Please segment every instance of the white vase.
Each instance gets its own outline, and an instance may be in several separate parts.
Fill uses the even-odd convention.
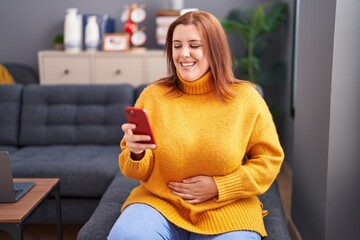
[[[184,0],[171,0],[171,9],[176,10],[180,10],[184,8]]]
[[[64,45],[65,51],[70,52],[78,52],[82,50],[82,16],[77,13],[77,9],[75,8],[68,8],[65,16],[64,27]]]
[[[96,51],[98,47],[100,39],[100,33],[99,26],[97,22],[97,17],[95,16],[88,16],[87,21],[87,23],[85,29],[85,47],[87,51]]]

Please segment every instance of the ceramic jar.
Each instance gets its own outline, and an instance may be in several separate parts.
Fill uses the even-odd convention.
[[[82,17],[76,12],[79,11],[75,8],[68,8],[65,16],[64,27],[64,45],[65,51],[70,52],[78,52],[82,50]]]
[[[88,51],[97,51],[100,39],[100,33],[99,26],[97,22],[97,17],[92,15],[87,17],[87,23],[85,29],[85,49]]]

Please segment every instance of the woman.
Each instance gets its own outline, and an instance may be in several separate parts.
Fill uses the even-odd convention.
[[[144,90],[134,106],[146,109],[154,132],[157,145],[137,143],[140,141],[149,140],[150,136],[134,135],[135,124],[123,124],[124,135],[121,145],[122,151],[119,157],[119,166],[124,175],[139,180],[142,184],[133,190],[122,208],[122,213],[110,232],[108,239],[260,239],[266,235],[263,218],[266,212],[257,196],[265,192],[275,180],[284,157],[271,115],[265,102],[251,84],[234,78],[229,47],[222,26],[214,16],[206,12],[197,11],[184,14],[172,23],[168,30],[165,48],[168,60],[169,76],[150,85]]]

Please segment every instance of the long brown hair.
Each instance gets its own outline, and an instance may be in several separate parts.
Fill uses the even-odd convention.
[[[231,98],[232,95],[231,90],[229,85],[236,82],[232,69],[232,63],[230,50],[226,35],[218,19],[208,12],[200,11],[193,11],[184,14],[176,19],[169,27],[166,38],[165,49],[169,74],[168,78],[163,79],[158,83],[169,86],[173,89],[170,91],[181,94],[183,91],[179,80],[176,73],[176,68],[172,58],[173,53],[172,49],[173,35],[175,28],[179,25],[189,25],[193,24],[198,30],[203,38],[204,46],[204,53],[209,63],[212,74],[211,82],[215,93],[220,99],[225,100]]]

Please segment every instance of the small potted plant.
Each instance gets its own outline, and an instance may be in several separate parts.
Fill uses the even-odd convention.
[[[63,50],[64,48],[64,38],[63,34],[57,34],[53,39],[54,49],[59,50]]]

